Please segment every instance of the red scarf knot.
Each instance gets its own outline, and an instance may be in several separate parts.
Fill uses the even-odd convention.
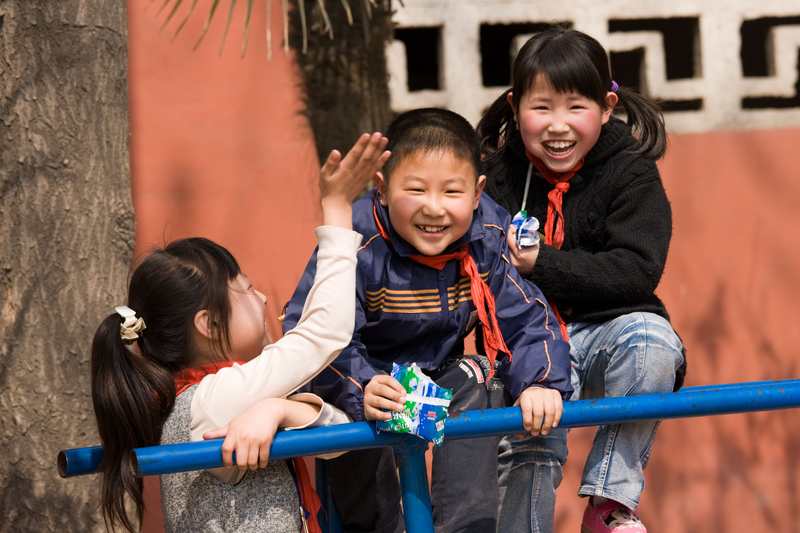
[[[542,160],[533,154],[526,147],[526,156],[547,182],[555,186],[548,194],[548,203],[547,218],[544,229],[545,235],[545,244],[553,246],[560,249],[563,244],[565,233],[563,210],[562,211],[563,195],[568,191],[570,186],[568,182],[584,164],[584,157],[569,171],[562,173],[555,172],[547,167]],[[559,312],[554,298],[550,298],[549,303],[559,323],[564,340],[568,342],[567,327]]]
[[[451,260],[459,260],[461,275],[469,277],[472,298],[476,308],[483,330],[484,347],[490,364],[489,376],[486,381],[487,386],[494,373],[494,364],[499,350],[509,355],[509,361],[513,360],[511,353],[505,343],[497,321],[495,300],[490,288],[481,277],[474,259],[469,254],[469,246],[465,242],[456,252],[434,256],[416,255],[408,257],[418,263],[440,270]],[[391,245],[391,238],[381,223],[377,213],[377,193],[373,206],[373,212],[379,232],[384,239]]]

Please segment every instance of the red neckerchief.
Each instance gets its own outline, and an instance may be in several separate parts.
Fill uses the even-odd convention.
[[[498,350],[508,354],[510,362],[512,358],[511,352],[506,346],[497,322],[495,300],[490,289],[480,276],[475,261],[469,254],[468,244],[464,243],[456,252],[434,256],[418,255],[408,256],[414,261],[441,271],[448,261],[455,259],[460,262],[460,273],[469,277],[473,302],[474,302],[482,325],[485,350],[490,363],[489,375],[486,381],[487,385],[494,372],[494,363]],[[377,191],[373,206],[373,210],[376,223],[381,236],[391,245],[391,238],[380,222],[377,212]]]
[[[297,482],[301,505],[305,511],[308,530],[311,533],[322,533],[317,518],[317,513],[321,507],[321,502],[311,483],[307,468],[301,457],[291,459],[297,476]],[[189,387],[200,382],[207,375],[215,374],[221,369],[230,367],[235,364],[243,365],[245,362],[235,361],[226,361],[215,363],[210,363],[183,369],[173,374],[176,393],[176,397]]]
[[[555,186],[548,194],[548,205],[547,218],[544,229],[545,237],[545,244],[554,246],[559,250],[563,244],[565,232],[562,205],[563,195],[568,191],[570,186],[568,182],[584,164],[584,157],[569,171],[562,173],[558,173],[548,168],[543,161],[533,154],[526,148],[525,153],[529,160],[536,168],[547,182]],[[549,302],[558,321],[565,341],[568,341],[567,328],[557,308],[555,299],[550,297]]]

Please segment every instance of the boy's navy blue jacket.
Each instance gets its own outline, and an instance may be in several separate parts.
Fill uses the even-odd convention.
[[[391,372],[393,362],[405,365],[415,362],[423,370],[436,370],[477,322],[477,311],[472,301],[469,277],[460,275],[460,261],[450,260],[441,271],[409,259],[420,253],[397,234],[389,221],[387,209],[376,202],[374,191],[354,204],[354,230],[363,235],[363,243],[358,253],[356,319],[353,339],[340,355],[311,382],[311,390],[328,402],[347,412],[355,421],[364,420],[363,408],[364,388],[375,374]],[[469,252],[495,298],[498,324],[513,358],[511,362],[506,354],[498,353],[499,366],[497,372],[514,402],[528,386],[541,386],[557,389],[565,400],[571,394],[569,346],[562,338],[558,323],[538,288],[522,278],[509,263],[505,231],[510,225],[510,215],[483,193],[469,231],[444,252],[456,251],[464,243],[469,243]],[[286,310],[283,326],[284,333],[296,325],[316,272],[316,255],[315,251]],[[375,204],[382,225],[391,237],[391,244],[381,237],[372,212]]]

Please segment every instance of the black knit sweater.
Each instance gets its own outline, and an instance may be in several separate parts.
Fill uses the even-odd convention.
[[[652,312],[670,320],[665,307],[654,293],[663,273],[672,232],[671,208],[654,161],[625,152],[636,142],[626,123],[613,117],[603,127],[598,141],[585,158],[584,166],[570,181],[569,191],[562,197],[566,237],[560,250],[542,243],[531,279],[548,298],[554,298],[565,322],[604,322],[630,312]],[[516,133],[509,142],[502,159],[491,168],[484,170],[487,176],[486,193],[513,215],[520,210],[529,163],[520,134]],[[547,215],[548,193],[554,188],[534,168],[526,207],[528,215],[538,218],[542,232]]]

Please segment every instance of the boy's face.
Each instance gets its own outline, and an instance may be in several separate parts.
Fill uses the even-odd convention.
[[[424,255],[433,256],[441,254],[453,243],[466,234],[472,222],[473,211],[477,208],[485,182],[485,175],[475,179],[475,170],[471,162],[457,158],[451,150],[430,152],[416,152],[404,157],[393,171],[388,184],[380,173],[376,179],[381,203],[388,208],[390,220],[395,230],[400,236]]]

